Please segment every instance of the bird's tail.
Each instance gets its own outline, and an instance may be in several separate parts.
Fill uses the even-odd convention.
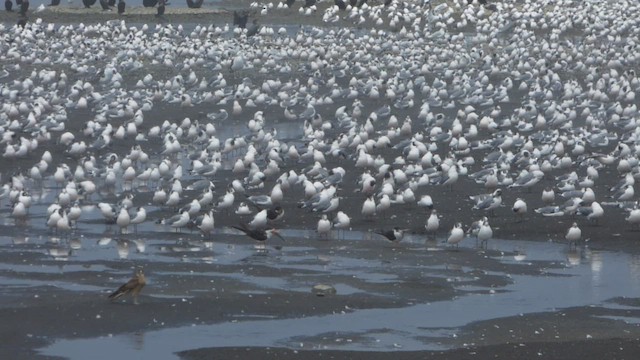
[[[125,295],[127,293],[121,288],[119,288],[119,289],[110,294],[108,297],[110,300],[114,301]]]

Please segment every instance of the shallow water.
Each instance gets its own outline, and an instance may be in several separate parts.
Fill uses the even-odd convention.
[[[461,278],[449,277],[450,282],[461,281],[457,289],[468,292],[451,300],[411,304],[402,308],[357,310],[345,309],[344,313],[288,319],[265,317],[258,318],[246,313],[229,322],[207,325],[196,325],[89,339],[61,339],[41,351],[45,355],[83,359],[89,351],[109,357],[135,358],[143,355],[161,359],[178,358],[171,353],[195,348],[223,346],[227,347],[276,346],[311,349],[376,350],[431,350],[447,348],[448,341],[456,337],[461,327],[477,321],[557,310],[570,307],[595,305],[609,307],[607,300],[616,297],[640,297],[640,284],[635,280],[640,274],[640,258],[625,253],[593,251],[586,247],[571,252],[564,244],[515,241],[492,240],[490,247],[510,251],[503,256],[495,252],[497,261],[527,267],[542,261],[552,266],[540,275],[515,275],[500,273],[494,275],[511,277],[512,283],[502,288],[467,286]],[[370,281],[393,282],[389,275],[376,274],[372,265],[342,256],[335,266]],[[237,275],[238,279],[261,287],[263,292],[285,288],[291,291],[308,291],[308,288],[291,287],[289,279],[253,278]],[[339,294],[347,295],[360,291],[351,285],[335,284]],[[619,320],[637,324],[638,319],[625,318]],[[290,251],[285,248],[283,258]],[[215,274],[199,274],[207,277]],[[239,246],[236,251],[242,252]]]

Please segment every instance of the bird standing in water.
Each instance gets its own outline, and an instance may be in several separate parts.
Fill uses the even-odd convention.
[[[138,305],[138,296],[142,289],[146,284],[146,280],[144,275],[142,269],[138,269],[134,277],[126,283],[121,286],[114,292],[107,297],[112,301],[114,301],[128,294],[132,295],[134,299],[134,304]]]
[[[450,234],[447,240],[447,243],[451,245],[456,245],[454,246],[458,247],[460,242],[464,239],[464,231],[463,231],[461,223],[456,223],[450,232]]]
[[[405,234],[406,229],[401,229],[398,227],[394,227],[393,229],[389,230],[382,230],[374,231],[375,233],[383,236],[388,240],[392,242],[400,242],[404,236]]]
[[[117,7],[118,9],[118,14],[121,15],[125,12],[126,2],[125,4],[124,0],[120,0]]]
[[[273,235],[278,237],[284,241],[281,235],[279,234],[277,229],[270,229],[266,230],[262,229],[250,229],[246,224],[242,224],[239,226],[231,226],[234,228],[241,231],[249,237],[263,244],[267,240]]]
[[[577,247],[577,243],[581,238],[581,229],[576,225],[578,224],[574,222],[572,225],[568,230],[565,236],[565,238],[568,242],[571,248],[572,245],[573,246]]]

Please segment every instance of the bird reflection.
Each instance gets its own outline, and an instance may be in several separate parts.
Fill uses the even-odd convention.
[[[581,249],[580,249],[576,247],[572,247],[570,246],[567,251],[566,258],[569,266],[575,266],[580,265],[581,261]]]
[[[118,255],[120,259],[127,259],[129,255],[129,241],[124,239],[119,239],[116,246]]]
[[[12,241],[14,245],[18,245],[25,244],[29,242],[29,237],[28,237],[20,235],[13,237]]]

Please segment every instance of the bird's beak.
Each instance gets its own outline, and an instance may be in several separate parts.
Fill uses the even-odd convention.
[[[280,239],[284,242],[286,242],[284,238],[281,235],[278,230],[274,229],[273,231],[272,229],[272,234],[279,238]]]

